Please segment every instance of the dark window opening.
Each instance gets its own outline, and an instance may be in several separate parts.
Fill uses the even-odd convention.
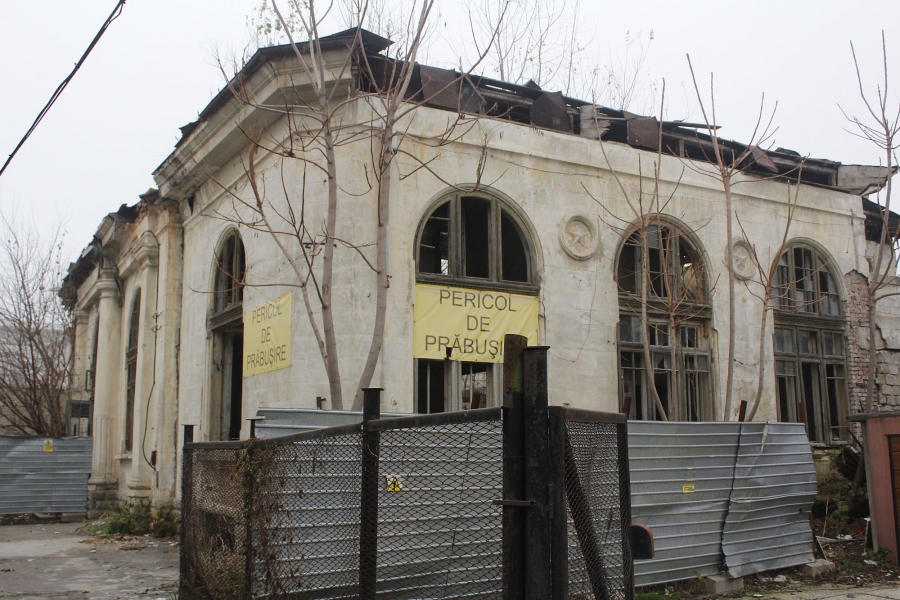
[[[462,276],[490,279],[490,250],[491,246],[489,238],[491,205],[489,201],[472,197],[465,197],[461,199],[462,249]]]
[[[418,413],[427,414],[445,412],[445,361],[419,359],[417,363],[418,373],[417,405],[416,409]]]
[[[527,283],[529,267],[528,253],[523,241],[523,237],[518,227],[505,211],[501,209],[501,228],[502,280]]]
[[[131,451],[133,447],[133,432],[135,401],[138,345],[141,298],[141,290],[138,288],[133,301],[130,322],[128,341],[126,352],[126,392],[125,415],[124,446],[126,451]]]
[[[427,219],[422,234],[420,244],[419,266],[420,272],[444,275],[449,275],[450,253],[450,217],[449,212],[450,204],[446,203],[437,208]]]
[[[466,284],[491,287],[512,284],[519,288],[524,284],[531,284],[524,292],[535,292],[531,247],[521,226],[510,212],[503,208],[496,199],[459,195],[443,202],[428,214],[421,225],[417,245],[417,273],[431,280],[428,276],[443,276],[450,280],[456,279]]]
[[[240,238],[237,234],[232,234],[225,241],[216,259],[215,303],[214,308],[217,313],[234,307],[242,303],[245,272],[245,261],[244,248]]]
[[[242,423],[242,375],[243,353],[243,336],[234,336],[232,342],[232,355],[230,379],[230,399],[228,433],[228,440],[236,440],[240,438],[240,434]]]

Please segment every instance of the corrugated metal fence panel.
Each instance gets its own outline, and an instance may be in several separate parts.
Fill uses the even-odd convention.
[[[652,560],[635,561],[635,586],[642,586],[714,574],[718,573],[723,560],[721,545],[723,527],[728,509],[739,431],[732,423],[697,423],[628,421],[628,429],[632,508],[632,522],[651,527],[655,541],[655,556]]]
[[[259,408],[256,416],[266,418],[256,424],[256,433],[259,438],[271,438],[294,434],[323,428],[362,423],[362,411],[331,410],[288,408]],[[382,413],[381,418],[407,416],[411,415],[399,413]]]
[[[476,597],[495,598],[501,594],[502,562],[502,508],[492,503],[502,498],[502,430],[499,420],[446,426],[390,430],[381,433],[379,470],[382,486],[379,496],[378,565],[378,595],[390,598]],[[302,598],[355,599],[359,568],[360,444],[358,435],[294,442],[277,448],[277,486],[272,487],[278,509],[266,516],[269,529],[280,531],[275,552],[280,571],[296,574],[290,580],[282,579],[281,589]],[[255,578],[264,583],[268,566],[258,555]],[[393,478],[397,478],[398,493],[385,489]]]
[[[30,436],[0,436],[0,514],[82,512],[86,511],[87,483],[91,470],[92,438],[53,438]],[[52,451],[45,451],[45,445],[48,440],[52,443]]]
[[[813,562],[812,533],[809,524],[809,514],[816,495],[816,477],[808,440],[802,424],[778,423],[746,423],[742,430],[730,509],[724,525],[723,550],[729,574],[734,577]]]
[[[335,599],[350,599],[358,596],[359,550],[360,461],[361,454],[360,435],[356,434],[293,443],[276,448],[274,472],[279,483],[269,487],[269,493],[273,494],[275,511],[260,516],[274,541],[269,541],[271,556],[254,555],[257,561],[254,579],[265,591],[269,570],[279,574],[281,592],[297,594],[298,598]],[[275,560],[278,564],[277,570],[265,560]],[[257,549],[262,545],[255,539]],[[265,595],[261,591],[255,598]],[[258,526],[255,535],[260,535]]]

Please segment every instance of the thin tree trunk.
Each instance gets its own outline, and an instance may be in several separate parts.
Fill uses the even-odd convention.
[[[385,121],[385,126],[381,140],[381,170],[378,190],[376,256],[377,283],[375,320],[370,346],[353,403],[353,410],[362,410],[363,389],[370,386],[383,346],[386,317],[388,289],[390,285],[387,260],[389,243],[388,232],[391,185],[392,181],[393,139],[395,110],[389,108]]]
[[[735,347],[736,334],[735,319],[735,284],[733,267],[732,198],[730,177],[722,177],[725,194],[727,248],[726,253],[729,299],[729,318],[728,327],[729,331],[728,344],[728,353],[726,369],[726,379],[725,400],[723,421],[731,421]]]
[[[331,119],[329,115],[325,120],[322,132],[327,165],[328,183],[328,204],[325,228],[325,246],[323,250],[322,284],[321,288],[323,332],[325,341],[326,356],[324,358],[330,388],[332,409],[343,410],[342,390],[334,319],[332,294],[333,282],[333,269],[336,227],[338,208],[338,187],[337,168]],[[329,108],[324,86],[319,86],[320,105],[327,116]]]
[[[760,404],[763,391],[766,357],[766,350],[765,337],[768,315],[767,301],[768,295],[768,290],[764,294],[762,317],[759,334],[758,346],[760,349],[758,363],[757,389],[753,404],[745,417],[745,421],[752,421],[757,411]]]

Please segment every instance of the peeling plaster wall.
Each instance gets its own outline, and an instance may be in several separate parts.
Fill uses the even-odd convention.
[[[372,384],[385,388],[386,410],[413,412],[412,307],[415,301],[414,241],[419,223],[431,203],[449,190],[446,182],[466,185],[476,180],[485,139],[490,141],[480,181],[524,216],[536,247],[541,290],[542,343],[550,346],[550,380],[552,401],[595,410],[618,411],[618,361],[616,331],[619,315],[614,269],[621,229],[636,218],[608,167],[597,141],[495,120],[482,120],[458,141],[437,151],[427,143],[442,131],[448,117],[445,111],[423,108],[415,111],[404,150],[422,159],[433,159],[429,169],[440,174],[442,181],[406,157],[398,157],[391,205],[390,288],[385,347]],[[209,381],[215,376],[206,324],[213,278],[214,250],[228,229],[238,226],[246,247],[249,286],[245,292],[245,309],[289,291],[294,279],[290,267],[268,235],[231,222],[241,209],[228,194],[251,200],[241,161],[236,157],[197,191],[193,215],[185,214],[185,276],[180,389],[180,422],[203,424],[209,401]],[[675,157],[662,157],[663,194],[674,194],[664,212],[694,233],[701,245],[713,290],[712,344],[717,417],[722,416],[728,334],[725,253],[724,195],[705,165],[685,165]],[[329,396],[327,381],[298,289],[294,288],[292,367],[244,379],[244,413],[248,418],[259,407],[315,407],[315,396]],[[375,276],[354,251],[342,248],[336,251],[334,295],[345,403],[348,409],[370,340],[375,300]],[[826,189],[802,186],[789,238],[814,244],[831,259],[837,272],[846,274],[859,266],[862,214],[857,197]],[[337,236],[361,245],[374,243],[375,193],[365,175],[370,156],[368,142],[338,148],[338,163],[342,189]],[[734,206],[743,226],[763,261],[771,261],[786,224],[786,184],[740,177]],[[755,397],[761,305],[758,285],[737,283],[734,414],[741,400]],[[652,188],[652,180],[639,174],[651,173],[655,154],[608,142],[605,152],[629,195]],[[296,205],[305,192],[307,221],[316,232],[324,219],[325,181],[320,171],[309,169],[304,190],[302,170],[288,162],[285,186]],[[595,256],[580,262],[563,253],[558,236],[561,220],[572,213],[592,219],[601,235]],[[764,395],[757,419],[776,418],[770,315],[766,334]],[[284,202],[280,166],[272,156],[260,156],[257,169],[270,197]],[[361,118],[364,108],[351,104],[344,119]],[[269,129],[275,137],[287,135],[283,122]]]

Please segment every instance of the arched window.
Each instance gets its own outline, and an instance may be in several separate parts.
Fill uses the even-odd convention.
[[[501,287],[536,290],[532,248],[518,220],[511,211],[495,198],[461,194],[456,194],[437,205],[424,219],[418,238],[417,268],[418,280],[444,283],[451,280],[464,285],[495,288]]]
[[[216,258],[215,302],[214,307],[214,312],[219,313],[238,306],[242,303],[245,272],[245,259],[243,243],[237,233],[232,233],[226,239],[221,246]]]
[[[212,398],[209,430],[211,439],[226,440],[239,439],[243,421],[242,389],[243,381],[242,367],[243,361],[243,296],[246,273],[246,260],[244,246],[238,232],[232,231],[220,245],[215,255],[215,270],[212,313],[209,318],[208,326],[213,334],[213,346],[212,359],[213,363]]]
[[[693,242],[674,225],[661,219],[631,232],[621,247],[616,266],[620,316],[618,336],[621,407],[632,419],[651,420],[661,419],[659,404],[669,420],[700,421],[714,419],[709,342],[710,305],[701,253]]]
[[[772,295],[774,314],[774,345],[778,414],[780,421],[805,423],[811,442],[836,443],[848,440],[846,362],[844,348],[844,319],[841,313],[840,295],[826,257],[813,247],[795,242],[779,257]]]
[[[131,451],[133,447],[133,432],[136,377],[137,365],[138,343],[140,323],[141,295],[141,290],[137,288],[132,303],[132,308],[130,316],[128,342],[125,355],[126,367],[126,390],[124,446],[126,451]]]
[[[532,295],[538,294],[534,248],[520,219],[511,208],[498,198],[487,195],[456,193],[443,199],[426,214],[420,225],[416,240],[417,282]],[[415,359],[416,412],[427,413],[482,408],[498,404],[500,395],[500,374],[494,363],[457,361],[450,354],[449,360]]]

